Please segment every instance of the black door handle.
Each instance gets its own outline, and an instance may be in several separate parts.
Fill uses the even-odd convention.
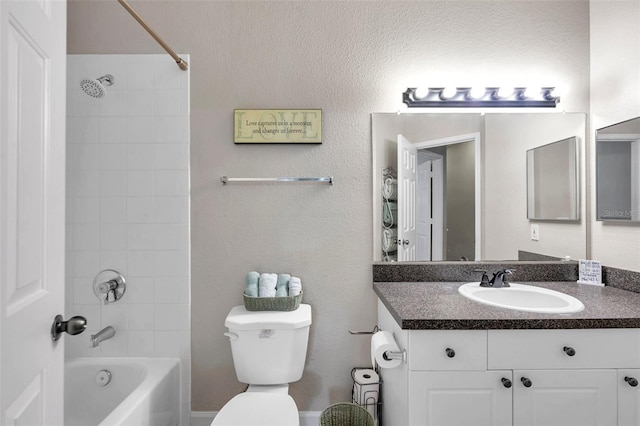
[[[81,316],[75,316],[64,322],[62,315],[57,315],[54,320],[51,327],[51,336],[53,341],[57,341],[60,337],[63,332],[65,332],[71,335],[76,335],[81,333],[85,330],[87,325],[87,319]]]

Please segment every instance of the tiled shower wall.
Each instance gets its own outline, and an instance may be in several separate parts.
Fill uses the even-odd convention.
[[[190,402],[190,265],[189,210],[189,71],[181,71],[168,55],[69,55],[67,74],[67,287],[66,316],[83,315],[89,320],[86,333],[65,339],[67,357],[103,356],[128,357],[178,357],[182,359],[183,419],[187,418]],[[125,276],[127,287],[123,299],[105,306],[94,294],[92,284],[95,276],[103,269],[115,269]],[[115,81],[103,98],[92,98],[80,89],[80,79],[100,77],[110,73]],[[89,348],[89,336],[110,325],[116,329],[116,336],[95,348]]]

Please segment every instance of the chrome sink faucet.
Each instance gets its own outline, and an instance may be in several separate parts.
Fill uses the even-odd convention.
[[[115,336],[115,329],[111,326],[107,326],[94,335],[91,335],[90,339],[91,347],[95,348],[103,341],[111,338]]]
[[[476,272],[481,272],[483,273],[480,285],[481,287],[498,288],[510,287],[510,286],[505,277],[514,273],[515,269],[505,269],[494,273],[492,278],[490,280],[487,275],[487,271],[483,270],[476,270]]]

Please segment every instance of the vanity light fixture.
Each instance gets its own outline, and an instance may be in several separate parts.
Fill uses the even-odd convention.
[[[503,107],[548,107],[555,108],[561,98],[554,93],[555,87],[530,88],[524,87],[507,88],[493,87],[478,88],[464,87],[431,87],[427,89],[419,88],[408,88],[403,94],[403,102],[409,107]]]

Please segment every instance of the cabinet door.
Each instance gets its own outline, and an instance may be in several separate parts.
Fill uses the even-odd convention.
[[[512,426],[512,371],[455,372],[451,371],[433,372],[422,371],[409,373],[409,394],[408,398],[409,410],[409,426]]]
[[[513,398],[514,426],[617,426],[617,370],[516,370],[513,374]]]
[[[618,370],[618,426],[640,426],[640,370],[637,369],[633,370]]]

